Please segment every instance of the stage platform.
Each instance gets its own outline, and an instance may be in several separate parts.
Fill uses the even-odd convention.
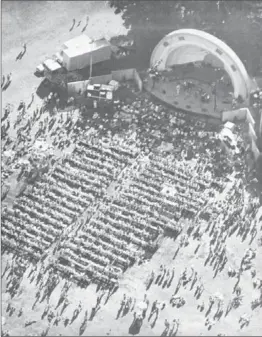
[[[232,104],[232,97],[233,89],[230,83],[217,80],[224,74],[204,69],[196,69],[187,72],[183,71],[164,72],[159,80],[154,80],[149,76],[144,77],[144,89],[158,99],[176,108],[196,114],[199,114],[214,118],[221,119],[223,111],[231,110],[232,108],[236,109],[246,105],[244,104],[239,104],[234,108]],[[207,93],[210,97],[209,102],[203,102],[201,99],[201,92]],[[192,89],[183,89],[183,85],[187,82],[191,82]],[[216,83],[216,95],[211,83]]]

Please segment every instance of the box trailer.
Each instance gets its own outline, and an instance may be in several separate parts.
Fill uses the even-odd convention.
[[[65,42],[62,46],[62,50],[76,48],[80,48],[81,46],[85,46],[90,44],[91,42],[92,44],[92,39],[86,35],[84,34],[82,34],[78,36]]]
[[[91,63],[94,64],[109,60],[111,57],[111,48],[110,44],[104,39],[93,42],[86,45],[65,49],[63,51],[63,65],[68,71],[72,71],[85,68],[91,65]]]

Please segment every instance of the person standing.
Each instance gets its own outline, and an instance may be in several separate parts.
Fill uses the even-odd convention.
[[[4,87],[4,89],[7,89],[11,83],[12,79],[12,73],[11,73],[7,75],[7,81]]]
[[[73,18],[73,23],[71,29],[70,27],[70,31],[72,31],[75,25],[76,20],[74,19]]]
[[[164,323],[165,325],[165,331],[168,333],[170,326],[170,324],[166,318]]]
[[[2,77],[2,81],[1,86],[2,88],[5,84],[5,76],[3,75]]]

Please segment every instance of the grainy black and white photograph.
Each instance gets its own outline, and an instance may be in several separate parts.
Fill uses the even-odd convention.
[[[1,84],[1,336],[262,336],[262,1],[209,0],[121,1],[57,1],[1,0],[1,45],[2,49]]]

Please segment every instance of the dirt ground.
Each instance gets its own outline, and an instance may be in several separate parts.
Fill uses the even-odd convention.
[[[130,268],[125,274],[120,283],[120,288],[100,310],[92,321],[88,321],[84,336],[112,335],[129,335],[128,329],[133,320],[133,312],[117,319],[115,319],[124,293],[136,299],[137,303],[144,298],[144,294],[147,293],[151,305],[155,299],[166,302],[166,308],[161,312],[153,330],[145,318],[139,335],[154,336],[161,335],[165,327],[164,323],[165,319],[171,321],[175,318],[180,320],[180,326],[177,335],[185,336],[190,335],[216,335],[220,333],[240,336],[244,335],[257,336],[262,336],[261,309],[251,310],[250,302],[258,297],[259,291],[253,288],[250,272],[245,272],[241,278],[240,284],[243,294],[243,303],[239,308],[230,312],[228,316],[224,317],[209,330],[205,325],[205,313],[207,309],[209,296],[218,293],[224,298],[225,306],[233,296],[232,292],[235,282],[235,278],[229,278],[226,268],[213,279],[212,267],[203,265],[209,251],[209,235],[203,235],[200,248],[195,252],[198,242],[190,239],[187,247],[182,248],[173,259],[179,243],[169,238],[164,238],[160,248],[148,263]],[[14,106],[14,112],[11,116],[11,124],[16,118],[16,108],[21,100],[30,101],[32,95],[42,80],[33,75],[36,66],[46,58],[53,55],[63,42],[81,33],[82,24],[69,33],[73,17],[78,21],[84,21],[87,15],[91,18],[86,33],[92,37],[96,38],[104,36],[108,38],[115,35],[126,34],[127,30],[120,15],[115,15],[113,10],[108,8],[104,2],[72,1],[2,1],[2,74],[13,73],[13,80],[11,85],[2,95],[2,104],[3,108],[8,102]],[[47,319],[40,319],[47,302],[39,304],[32,310],[37,288],[25,275],[20,294],[11,300],[9,294],[5,292],[7,281],[5,275],[2,279],[2,314],[5,318],[4,330],[8,330],[11,336],[27,336],[40,335],[48,326]],[[83,290],[73,285],[69,292],[70,305],[63,314],[63,318],[71,318],[72,313],[81,299],[83,306],[83,310],[73,324],[66,327],[60,322],[58,326],[51,326],[48,335],[77,336],[86,309],[90,313],[96,301],[96,287],[92,285]],[[197,301],[193,295],[194,291],[181,287],[178,296],[183,296],[187,303],[180,309],[170,307],[169,300],[176,287],[180,273],[187,267],[192,266],[196,269],[203,282],[205,289],[201,299]],[[258,250],[254,264],[258,277],[262,278],[261,248],[256,239],[249,246],[249,238],[243,242],[240,238],[233,235],[227,242],[229,265],[233,268],[238,266],[248,246]],[[145,281],[153,269],[158,270],[161,264],[171,269],[175,267],[175,276],[170,288],[163,289],[155,284],[146,292]],[[251,316],[250,325],[241,329],[238,321],[240,316],[245,313]],[[56,305],[63,284],[61,282],[51,297],[50,304]],[[27,53],[21,61],[14,61],[22,48],[23,43],[27,43]],[[5,311],[9,302],[17,309],[11,317]],[[11,260],[12,256],[4,254],[2,258],[2,271],[4,270],[7,260]],[[41,102],[40,98],[36,97],[29,113]],[[205,310],[201,313],[197,308],[197,304],[205,302]],[[28,327],[24,326],[26,320],[34,320],[37,322]],[[160,33],[164,35],[166,30],[170,30],[170,20]],[[221,30],[230,31],[231,24],[227,23]],[[137,27],[143,31],[149,28],[143,28],[141,21]],[[24,312],[20,318],[17,314],[21,307]],[[251,59],[258,58],[256,49],[255,55],[250,55]],[[254,46],[262,35],[252,42]],[[230,34],[229,40],[235,43]],[[241,32],[236,30],[238,38]],[[211,312],[215,314],[215,306]],[[143,54],[137,54],[138,58]]]
[[[43,79],[37,78],[34,74],[36,67],[42,62],[56,53],[64,42],[72,38],[81,34],[81,31],[86,21],[86,17],[89,16],[89,23],[85,33],[94,39],[103,37],[110,38],[116,35],[126,34],[127,30],[123,25],[123,21],[120,15],[115,15],[113,9],[108,8],[104,2],[80,1],[75,2],[59,1],[12,1],[14,2],[2,1],[2,74],[6,75],[11,72],[13,79],[9,88],[2,93],[2,108],[8,103],[13,106],[14,112],[11,116],[11,125],[16,120],[16,109],[22,99],[28,104],[31,100],[31,95],[37,88]],[[21,61],[16,61],[16,57],[20,52],[24,43],[27,43],[27,52]],[[28,113],[33,112],[37,104],[41,105],[41,99],[35,95],[35,99]],[[81,19],[81,25],[70,32],[73,20],[75,17],[77,24]],[[14,131],[11,135],[15,135]]]

